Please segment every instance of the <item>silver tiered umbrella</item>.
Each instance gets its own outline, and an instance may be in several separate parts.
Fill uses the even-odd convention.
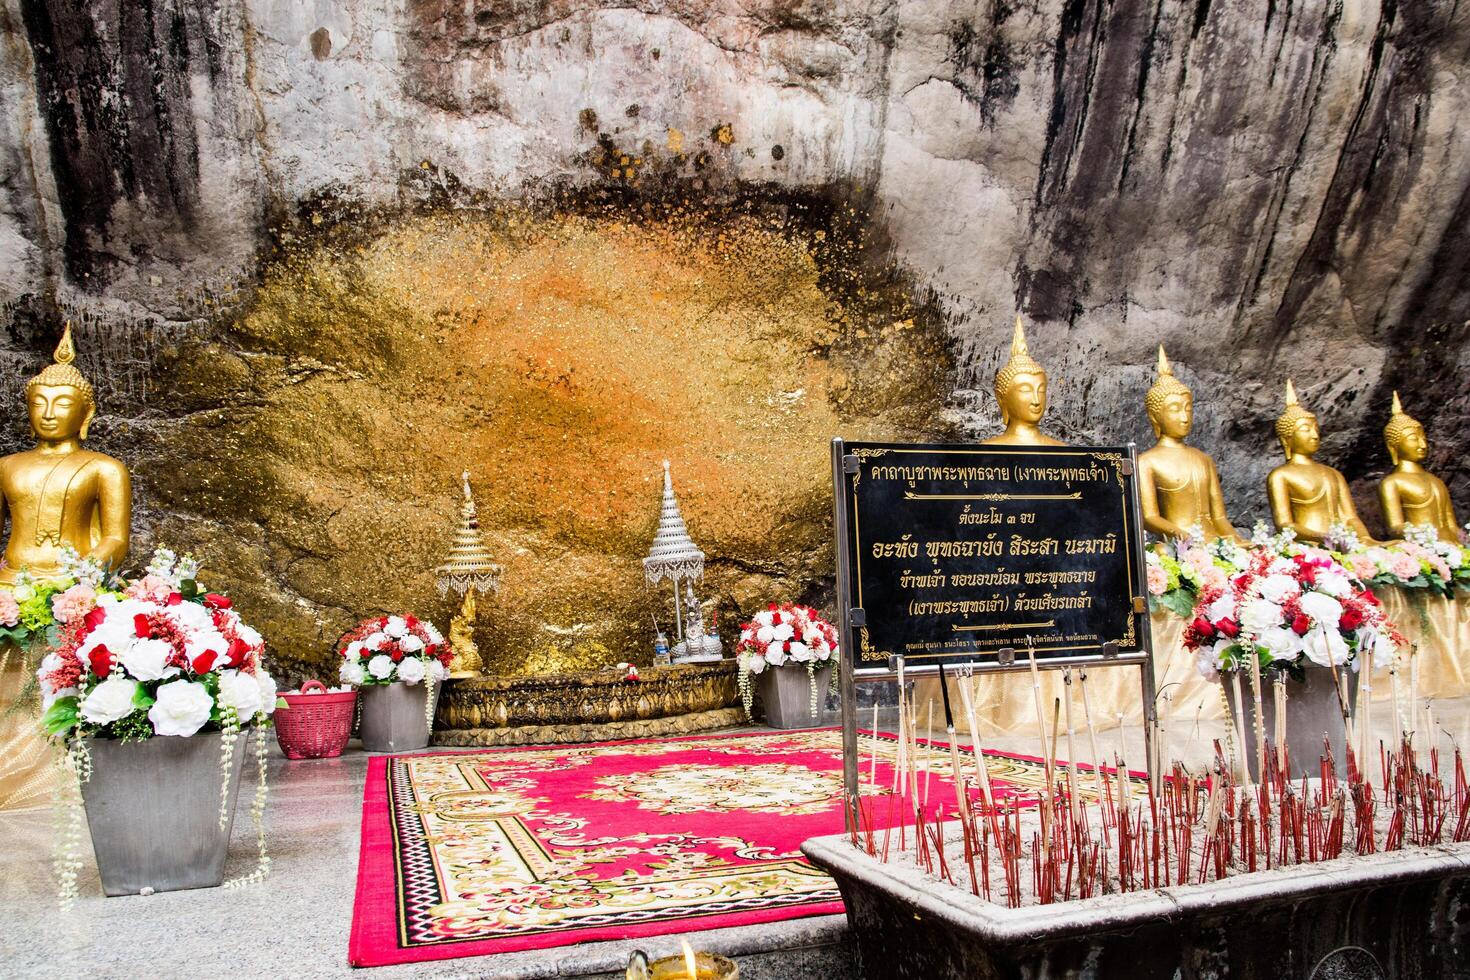
[[[705,556],[690,537],[673,490],[669,462],[665,459],[663,496],[659,526],[647,557],[642,560],[647,584],[654,585],[667,578],[672,583],[677,632],[680,639],[685,639],[680,607],[679,582],[702,577]]]

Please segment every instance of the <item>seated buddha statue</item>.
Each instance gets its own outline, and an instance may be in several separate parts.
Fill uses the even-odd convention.
[[[985,445],[1064,446],[1063,442],[1040,432],[1039,423],[1046,409],[1047,376],[1043,368],[1030,355],[1019,314],[1016,320],[1009,360],[995,375],[994,390],[1005,427],[1003,433],[981,441]]]
[[[1319,545],[1335,523],[1344,524],[1354,532],[1362,544],[1377,544],[1356,513],[1347,482],[1340,471],[1312,459],[1320,444],[1320,434],[1316,417],[1299,403],[1293,384],[1289,379],[1286,386],[1286,407],[1274,426],[1287,461],[1268,475],[1268,495],[1273,516],[1278,528],[1294,530],[1299,541]]]
[[[1445,483],[1421,465],[1429,450],[1424,427],[1403,411],[1399,396],[1396,390],[1393,394],[1391,418],[1384,430],[1384,437],[1394,469],[1379,484],[1380,501],[1389,536],[1403,537],[1405,525],[1429,525],[1435,528],[1441,541],[1459,544],[1460,527]]]
[[[0,574],[0,585],[12,585],[22,568],[41,581],[61,573],[62,548],[70,546],[81,556],[117,570],[128,554],[130,536],[131,488],[128,471],[118,459],[81,448],[96,410],[91,384],[74,365],[75,351],[68,323],[54,354],[54,362],[26,383],[25,390],[30,426],[37,443],[32,449],[0,458],[0,525],[8,515],[10,530]]]
[[[1194,526],[1202,530],[1207,540],[1226,538],[1245,544],[1226,515],[1218,473],[1210,455],[1184,443],[1192,428],[1192,391],[1174,376],[1162,344],[1158,350],[1157,379],[1145,397],[1148,416],[1156,435],[1156,444],[1138,457],[1138,489],[1144,525],[1150,531],[1164,538],[1186,538]]]

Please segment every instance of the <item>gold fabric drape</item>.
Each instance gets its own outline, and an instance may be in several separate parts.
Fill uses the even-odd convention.
[[[51,804],[53,799],[53,783],[56,773],[53,750],[49,742],[39,734],[38,719],[39,704],[33,684],[24,704],[16,701],[26,690],[30,675],[25,656],[12,644],[0,642],[0,811],[21,809]]]
[[[1386,613],[1409,641],[1401,655],[1405,664],[1400,676],[1403,696],[1409,696],[1407,658],[1414,650],[1418,660],[1420,698],[1451,698],[1470,694],[1470,599],[1452,600],[1389,588],[1377,590]],[[1228,717],[1219,683],[1204,680],[1197,670],[1194,655],[1182,647],[1185,621],[1161,610],[1152,614],[1156,685],[1167,728],[1173,733],[1184,733],[1198,721],[1215,721]],[[1035,736],[1038,724],[1030,671],[977,676],[975,709],[982,737]],[[1142,724],[1140,669],[1123,665],[1087,668],[1087,693],[1098,729],[1117,727],[1120,712],[1125,725]],[[924,678],[915,682],[915,701],[921,726],[927,721],[927,702],[933,700],[937,728],[943,725],[941,696],[936,678]],[[1049,726],[1055,699],[1065,697],[1061,671],[1041,671],[1042,706]],[[1375,672],[1372,693],[1374,702],[1390,700],[1393,694],[1386,669]],[[1073,718],[1079,729],[1083,722],[1083,702],[1079,684],[1073,680]],[[970,732],[957,695],[951,690],[957,731]]]

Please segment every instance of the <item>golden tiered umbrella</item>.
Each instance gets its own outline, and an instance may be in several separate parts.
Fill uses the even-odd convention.
[[[466,470],[462,475],[463,497],[459,510],[459,520],[446,562],[436,568],[438,589],[442,596],[452,592],[463,597],[461,609],[451,622],[450,641],[454,654],[450,676],[475,676],[481,672],[482,664],[473,636],[477,593],[495,592],[498,588],[501,569],[494,561],[485,543],[478,519],[469,480],[469,474]]]

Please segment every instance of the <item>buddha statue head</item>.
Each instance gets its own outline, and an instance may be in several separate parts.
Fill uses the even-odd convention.
[[[1428,450],[1427,438],[1422,424],[1404,412],[1398,392],[1394,390],[1391,417],[1384,430],[1385,442],[1392,462],[1396,467],[1401,461],[1419,463],[1426,457]]]
[[[1275,423],[1275,429],[1287,460],[1297,453],[1310,457],[1316,452],[1320,444],[1320,435],[1316,416],[1300,404],[1292,381],[1288,379],[1286,386],[1286,407]]]
[[[1162,345],[1158,348],[1157,375],[1156,381],[1146,394],[1145,402],[1148,415],[1157,438],[1167,437],[1177,440],[1184,440],[1192,429],[1192,391],[1175,377]]]
[[[53,362],[25,383],[25,391],[31,428],[39,441],[52,443],[61,442],[74,438],[86,439],[96,408],[92,385],[74,364],[75,351],[69,321],[53,355]]]
[[[1045,371],[1029,354],[1021,319],[1018,314],[1015,325],[1009,359],[995,376],[994,390],[1004,423],[1009,426],[1013,421],[1033,426],[1040,422],[1046,408],[1046,391],[1047,379]]]

